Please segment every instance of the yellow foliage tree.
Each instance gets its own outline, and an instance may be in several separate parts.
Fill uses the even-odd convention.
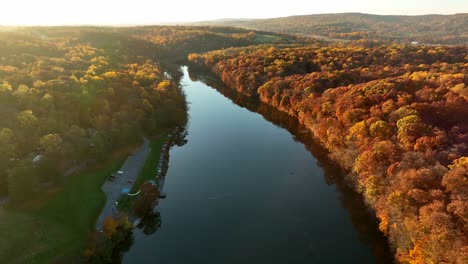
[[[111,215],[104,220],[103,227],[103,231],[105,235],[109,238],[111,238],[116,232],[119,225],[119,224]]]

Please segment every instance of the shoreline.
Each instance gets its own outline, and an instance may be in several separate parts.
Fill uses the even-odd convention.
[[[115,178],[111,182],[108,178],[101,187],[102,192],[106,195],[106,202],[96,221],[96,229],[101,230],[105,219],[110,216],[117,217],[122,212],[126,213],[133,224],[137,219],[132,213],[128,211],[131,208],[125,207],[121,208],[122,197],[127,206],[133,204],[137,195],[134,193],[139,193],[139,188],[144,182],[151,181],[155,183],[160,193],[164,185],[164,179],[168,169],[169,155],[170,148],[173,146],[173,139],[178,130],[175,129],[167,135],[151,139],[144,138],[144,144],[132,152],[127,158],[117,173],[112,173],[110,177]],[[127,193],[121,192],[124,188],[129,191]],[[119,171],[124,173],[118,175]],[[127,195],[132,193],[136,195]]]
[[[129,155],[119,170],[123,172],[122,174],[112,173],[115,179],[111,182],[109,177],[100,188],[106,197],[106,201],[96,221],[96,230],[102,230],[103,226],[103,221],[110,216],[116,216],[118,213],[115,203],[121,195],[121,190],[124,188],[131,188],[139,175],[151,151],[150,143],[148,139],[144,138],[143,145]]]

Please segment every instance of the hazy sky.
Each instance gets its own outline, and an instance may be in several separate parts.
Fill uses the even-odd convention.
[[[356,12],[379,14],[400,14],[407,15],[468,13],[468,0],[285,0],[277,1],[273,0],[265,1],[243,0],[226,1],[218,0],[169,0],[165,1],[157,0],[0,0],[0,25],[29,25],[33,24],[50,25],[89,24],[149,24],[159,22],[178,22],[208,20],[223,18],[265,18],[306,14]]]

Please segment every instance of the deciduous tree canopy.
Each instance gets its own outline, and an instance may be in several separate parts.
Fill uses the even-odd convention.
[[[11,194],[12,198],[25,196],[16,193],[30,194],[36,179],[47,180],[50,176],[34,174],[51,173],[37,165],[39,161],[52,163],[62,171],[83,161],[103,158],[116,148],[140,141],[143,133],[154,133],[166,127],[182,123],[185,117],[185,104],[183,96],[178,92],[178,84],[165,74],[151,48],[158,48],[155,44],[126,35],[94,29],[31,28],[12,32],[1,32],[0,37],[0,142],[0,187],[1,195]],[[164,119],[167,115],[171,117],[171,123]],[[27,160],[34,162],[34,166],[27,165]]]

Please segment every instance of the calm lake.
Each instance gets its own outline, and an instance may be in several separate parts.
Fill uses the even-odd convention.
[[[164,187],[167,198],[160,201],[157,208],[161,216],[161,226],[154,234],[148,235],[135,228],[133,245],[123,258],[123,263],[217,263],[391,263],[388,247],[378,230],[376,222],[361,202],[361,198],[343,183],[344,173],[334,167],[307,135],[303,135],[294,120],[265,106],[241,105],[238,98],[228,99],[217,90],[199,81],[193,81],[189,78],[188,69],[184,66],[182,82],[189,106],[188,143],[180,147],[174,145],[170,152],[170,161]]]

